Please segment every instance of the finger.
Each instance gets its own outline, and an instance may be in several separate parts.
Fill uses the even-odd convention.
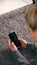
[[[8,45],[11,45],[11,40],[9,38],[8,42]]]
[[[14,42],[11,42],[10,38],[8,41],[8,45],[12,47],[16,46],[15,45]]]
[[[12,42],[12,46],[17,46],[13,43],[15,42]]]
[[[21,42],[26,43],[26,40],[25,40],[21,38],[19,38],[20,43]]]
[[[10,39],[9,38],[8,43],[9,47],[13,47],[14,45],[13,41],[12,43]]]

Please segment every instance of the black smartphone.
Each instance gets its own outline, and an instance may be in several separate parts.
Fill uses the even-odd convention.
[[[18,48],[20,45],[21,45],[19,41],[16,33],[15,32],[11,32],[10,34],[9,32],[9,37],[12,43],[13,41],[14,43]]]

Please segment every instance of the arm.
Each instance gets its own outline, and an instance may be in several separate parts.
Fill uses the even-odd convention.
[[[33,42],[28,42],[25,40],[21,38],[19,38],[20,44],[21,42],[21,47],[26,48],[27,48],[34,51],[36,48],[37,50],[37,43]]]
[[[9,39],[8,44],[8,45],[11,51],[12,51],[12,56],[13,54],[14,61],[16,64],[17,65],[30,65],[29,61],[19,52],[17,48],[12,41],[11,43]]]
[[[33,42],[27,42],[27,48],[33,51],[35,51],[35,43]]]
[[[12,52],[12,53],[14,60],[16,63],[16,65],[30,65],[29,61],[17,50],[18,51]]]

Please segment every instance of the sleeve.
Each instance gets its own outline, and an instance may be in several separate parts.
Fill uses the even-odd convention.
[[[16,65],[30,65],[30,62],[18,51],[16,51],[12,53],[14,60],[15,63],[16,61]]]
[[[37,50],[37,43],[33,42],[27,42],[27,48],[31,50],[35,51],[36,48]]]
[[[37,50],[37,43],[35,43],[35,47]]]

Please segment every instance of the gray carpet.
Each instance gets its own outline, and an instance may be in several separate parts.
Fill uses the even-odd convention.
[[[13,11],[3,14],[0,16],[0,65],[15,65],[13,57],[12,57],[12,54],[11,51],[9,50],[8,44],[7,44],[7,41],[9,37],[8,37],[8,34],[13,31],[15,31],[18,37],[21,37],[27,40],[27,41],[32,41],[31,36],[30,36],[29,30],[28,30],[28,24],[26,22],[25,18],[24,18],[25,13],[27,9],[30,6],[23,7],[15,10],[15,11]],[[23,55],[27,57],[29,61],[33,61],[34,62],[33,59],[34,59],[34,56],[31,56],[31,54],[28,55],[28,53],[30,53],[30,51],[27,50],[27,49],[22,49],[23,48],[19,49],[20,51]],[[30,57],[30,60],[29,60]],[[26,51],[27,51],[27,52]],[[34,54],[33,54],[34,55]],[[2,63],[2,64],[1,64]]]
[[[4,49],[8,48],[7,45],[8,34],[13,31],[15,31],[17,33],[18,37],[26,38],[27,40],[29,39],[25,37],[29,34],[29,33],[27,29],[28,27],[26,22],[24,18],[25,13],[26,9],[26,7],[25,7],[18,9],[14,11],[12,11],[8,13],[6,13],[0,16],[0,45],[1,49],[0,50],[4,50]],[[26,34],[27,34],[27,35],[26,36]]]

